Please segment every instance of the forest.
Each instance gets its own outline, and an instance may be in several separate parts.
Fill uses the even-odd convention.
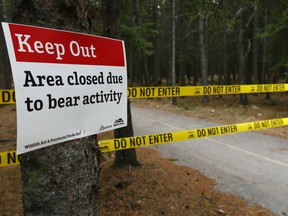
[[[288,74],[287,70],[288,64],[288,46],[286,36],[288,29],[288,3],[284,0],[269,1],[265,0],[193,0],[141,0],[123,0],[113,4],[120,14],[118,22],[120,27],[117,35],[111,35],[125,40],[128,70],[130,85],[148,86],[169,85],[176,85],[241,84],[274,83],[287,81]],[[109,18],[105,17],[105,10],[103,1],[95,0],[91,2],[89,17],[91,24],[91,33],[97,35],[108,35],[105,31],[105,23]],[[10,0],[1,0],[1,21],[11,21],[10,9],[11,5]],[[6,77],[1,80],[1,88],[8,88],[11,78],[3,61],[8,61],[1,57],[2,65],[0,77]]]
[[[142,86],[156,86],[162,83],[184,85],[230,84],[273,83],[288,77],[287,70],[288,65],[286,37],[288,26],[288,2],[281,0],[272,1],[244,0],[233,1],[223,0],[175,0],[171,1],[159,0],[149,0],[143,1],[135,0],[133,1],[122,1],[121,12],[120,38],[124,40],[126,44],[128,67],[129,71],[130,85],[136,84]],[[94,34],[102,34],[101,22],[94,26]],[[101,11],[101,4],[95,0],[96,11]]]
[[[74,31],[121,39],[125,42],[126,55],[129,83],[129,87],[138,86],[232,85],[239,84],[288,83],[288,42],[285,37],[288,30],[288,2],[284,0],[168,0],[85,0],[0,0],[0,14],[1,22],[13,22]],[[48,148],[22,156],[21,168],[23,175],[23,196],[25,212],[34,211],[39,215],[37,211],[49,212],[58,209],[69,212],[71,208],[52,198],[53,194],[48,192],[53,191],[59,192],[62,187],[69,188],[68,194],[69,204],[75,203],[75,209],[82,211],[91,211],[95,216],[98,196],[93,192],[98,190],[100,156],[99,149],[95,148],[95,136],[85,138]],[[13,82],[3,32],[1,27],[0,36],[0,89],[13,89]],[[133,130],[127,128],[127,131],[115,131],[115,138],[126,136],[133,136]],[[45,200],[38,209],[33,208],[32,202],[39,203],[33,194],[44,197],[38,200]],[[240,104],[248,104],[247,94],[240,96]],[[123,157],[136,157],[130,151]],[[131,115],[128,119],[128,126],[132,128]],[[203,102],[208,102],[208,97],[203,97]],[[79,203],[76,196],[82,196]],[[116,153],[115,162],[119,158]],[[54,196],[62,196],[60,192]],[[268,100],[271,94],[266,94]]]

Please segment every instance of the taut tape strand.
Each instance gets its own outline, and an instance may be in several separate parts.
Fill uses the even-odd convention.
[[[171,97],[192,96],[215,95],[235,94],[256,93],[279,92],[283,92],[288,91],[288,84],[264,84],[260,85],[225,85],[203,86],[186,86],[152,87],[132,87],[128,88],[128,98],[150,98]],[[0,90],[0,104],[16,104],[15,95],[15,90]]]
[[[156,145],[195,139],[198,138],[204,138],[214,136],[230,134],[258,130],[279,127],[288,125],[288,118],[279,118],[277,119],[265,120],[245,123],[226,125],[195,129],[164,133],[154,134],[124,138],[114,139],[99,141],[99,147],[102,152],[107,152],[141,147],[148,146]],[[0,152],[0,167],[2,167],[20,164],[19,159],[15,151],[10,151],[8,152]]]
[[[192,96],[215,95],[235,94],[256,93],[279,92],[288,91],[288,84],[263,84],[261,85],[226,85],[204,86],[181,86],[159,87],[134,87],[128,88],[128,98],[147,98],[168,97]]]
[[[16,165],[20,164],[18,154],[17,156],[16,151],[10,151],[8,152],[0,152],[0,167],[2,167]]]
[[[227,125],[211,127],[196,129],[173,132],[154,134],[139,136],[130,137],[99,141],[99,147],[102,152],[107,152],[135,148],[162,144],[166,144],[172,142],[177,142],[186,140],[190,140],[198,138],[203,138],[213,136],[223,135],[256,130],[286,126],[288,125],[288,118],[280,118],[276,119],[244,123]]]

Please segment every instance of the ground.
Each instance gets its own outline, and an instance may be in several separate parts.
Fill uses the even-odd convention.
[[[108,153],[102,155],[100,187],[100,213],[104,216],[132,216],[137,215],[142,216],[173,215],[205,216],[209,215],[252,216],[267,216],[273,214],[266,209],[229,194],[219,192],[214,189],[215,182],[192,168],[177,165],[173,163],[176,159],[170,158],[161,158],[155,150],[139,148],[137,154],[141,167],[128,167],[117,169],[111,167],[115,155]],[[169,103],[169,99],[145,99],[133,100],[132,105],[137,106],[169,110],[183,115],[187,115],[219,123],[229,124],[275,118],[288,117],[288,94],[284,93],[272,94],[272,101],[265,100],[265,95],[249,96],[249,106],[239,106],[239,96],[210,97],[209,104],[203,104],[200,97],[196,98],[178,98],[178,106]],[[21,190],[21,175],[19,166],[0,168],[0,216],[16,215],[22,215]],[[16,117],[14,105],[0,106],[0,152],[15,149],[16,135]],[[264,133],[282,137],[287,139],[287,127],[279,128],[260,131]],[[111,138],[111,133],[101,134],[100,139]]]

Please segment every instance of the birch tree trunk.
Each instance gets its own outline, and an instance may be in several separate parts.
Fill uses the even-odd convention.
[[[85,138],[74,140],[27,153],[21,155],[21,167],[22,177],[23,195],[24,215],[33,215],[38,216],[47,215],[89,215],[98,216],[98,199],[99,159],[99,153],[97,147],[97,141],[95,136],[90,136]],[[90,26],[88,16],[89,0],[82,0],[78,1],[68,0],[49,0],[51,1],[36,0],[30,1],[14,0],[12,3],[12,22],[47,27],[87,33]]]

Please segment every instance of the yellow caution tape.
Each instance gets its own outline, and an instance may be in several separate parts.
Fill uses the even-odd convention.
[[[203,86],[181,86],[159,87],[134,87],[128,88],[128,98],[144,98],[165,97],[191,96],[214,95],[235,94],[256,93],[277,92],[281,92],[288,91],[288,84],[264,84],[260,85],[225,85]]]
[[[156,145],[161,144],[166,144],[171,142],[175,142],[193,139],[199,138],[203,138],[213,136],[223,135],[236,133],[249,131],[286,126],[288,125],[288,118],[281,118],[277,119],[268,120],[253,122],[236,124],[219,126],[212,127],[181,131],[164,133],[139,136],[130,137],[99,141],[99,146],[101,151],[104,152],[114,151],[140,147]]]
[[[0,167],[10,166],[12,165],[16,165],[20,164],[19,160],[19,156],[16,153],[16,151],[10,151],[8,152],[0,152]]]
[[[274,119],[245,123],[218,126],[203,128],[188,130],[173,132],[154,134],[124,138],[114,139],[99,141],[99,147],[101,152],[107,152],[135,148],[162,144],[166,144],[172,142],[177,142],[186,140],[190,140],[198,138],[203,138],[213,136],[223,135],[256,130],[286,126],[288,125],[288,118],[280,118]],[[17,156],[16,151],[11,151],[7,152],[0,152],[0,167],[2,167],[20,164],[18,154]]]
[[[14,104],[16,103],[15,96],[15,90],[0,90],[0,104]]]
[[[128,98],[151,98],[168,97],[191,96],[215,95],[234,94],[256,93],[279,92],[283,92],[288,91],[288,84],[263,84],[259,85],[225,85],[203,86],[184,86],[152,87],[132,87],[128,88]],[[0,104],[16,104],[15,95],[15,90],[0,90]]]

